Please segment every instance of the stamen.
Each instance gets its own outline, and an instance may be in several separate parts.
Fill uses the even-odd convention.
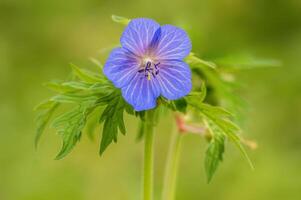
[[[150,68],[151,64],[151,62],[149,60],[146,65],[146,69]]]
[[[151,60],[147,59],[144,63],[147,63],[143,66],[142,64],[141,68],[138,69],[138,73],[143,73],[144,71],[144,76],[148,79],[146,80],[151,80],[152,76],[154,78],[156,78],[156,74],[157,76],[159,72],[159,66],[160,62],[155,64]]]

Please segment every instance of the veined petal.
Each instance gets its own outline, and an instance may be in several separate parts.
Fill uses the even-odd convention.
[[[128,85],[122,88],[121,87],[123,97],[127,102],[133,106],[136,111],[139,111],[151,109],[155,107],[156,105],[156,100],[160,93],[159,87],[156,86],[154,80],[147,80],[144,76],[143,74],[139,74],[137,73],[134,78],[130,81]]]
[[[181,60],[185,58],[190,52],[192,47],[191,42],[186,32],[183,30],[174,26],[170,25],[163,25],[165,26],[161,26],[161,36],[156,51],[156,55],[161,59],[176,59]]]
[[[136,19],[132,19],[124,31],[120,39],[122,47],[127,49],[133,53],[139,56],[142,56],[147,50],[147,49],[151,42],[156,31],[160,26],[158,23],[153,20],[145,18],[138,18]]]
[[[122,48],[116,48],[111,52],[109,57],[104,66],[103,70],[108,79],[111,80],[116,87],[120,88],[127,84],[134,77],[137,72],[139,65],[137,59],[130,53],[126,50]]]
[[[174,100],[182,97],[186,95],[190,92],[192,87],[191,76],[191,71],[189,67],[185,62],[178,60],[168,60],[170,61],[165,61],[161,63],[160,67],[160,71],[157,77],[156,76],[157,83],[160,87],[161,95],[170,100]]]

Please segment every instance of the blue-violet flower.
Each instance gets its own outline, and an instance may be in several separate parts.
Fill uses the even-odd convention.
[[[174,100],[182,97],[186,95],[190,92],[192,86],[191,79],[191,71],[189,67],[183,60],[191,51],[191,42],[185,31],[172,25],[165,25],[161,26],[153,20],[144,18],[132,19],[124,31],[120,39],[121,47],[113,49],[104,67],[104,73],[113,83],[117,88],[121,88],[122,95],[127,102],[133,106],[136,111],[148,110],[156,107],[156,99],[161,95],[167,99]]]

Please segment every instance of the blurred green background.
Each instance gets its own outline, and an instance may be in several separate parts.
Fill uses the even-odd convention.
[[[140,199],[141,195],[142,155],[143,145],[135,142],[137,124],[133,118],[127,117],[127,137],[121,136],[117,145],[110,146],[101,159],[98,155],[99,132],[95,141],[90,141],[85,135],[70,155],[59,161],[53,160],[61,145],[59,136],[55,135],[54,130],[48,130],[42,138],[38,151],[34,150],[33,144],[35,127],[33,107],[41,101],[53,94],[42,87],[42,83],[54,79],[64,79],[70,71],[68,63],[72,62],[83,67],[91,65],[88,57],[95,57],[105,61],[108,51],[102,49],[118,44],[123,27],[111,21],[110,16],[115,14],[131,18],[140,17],[150,17],[163,24],[167,23],[177,25],[186,29],[193,41],[193,51],[204,58],[247,51],[259,57],[280,59],[284,65],[279,68],[272,68],[248,70],[241,72],[239,78],[246,86],[242,93],[249,105],[247,120],[245,125],[246,137],[256,139],[260,147],[256,151],[248,151],[257,168],[252,172],[234,147],[228,145],[224,161],[211,184],[206,184],[203,162],[206,142],[195,135],[184,137],[177,191],[177,200],[196,199],[229,200],[237,199],[252,200],[296,200],[301,198],[301,68],[301,0],[176,0],[172,1],[162,0],[64,0],[0,0],[0,6],[0,143],[0,200],[51,200],[55,199],[74,200],[113,200]],[[157,129],[155,170],[156,200],[160,196],[164,166],[170,129],[170,119],[164,119]]]

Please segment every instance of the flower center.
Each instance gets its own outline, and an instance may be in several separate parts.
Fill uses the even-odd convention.
[[[147,58],[145,59],[144,59],[142,64],[141,65],[138,71],[139,73],[143,73],[145,75],[143,76],[147,78],[147,80],[151,80],[152,76],[154,79],[159,73],[159,68],[160,62],[156,63],[152,60],[148,58]]]

